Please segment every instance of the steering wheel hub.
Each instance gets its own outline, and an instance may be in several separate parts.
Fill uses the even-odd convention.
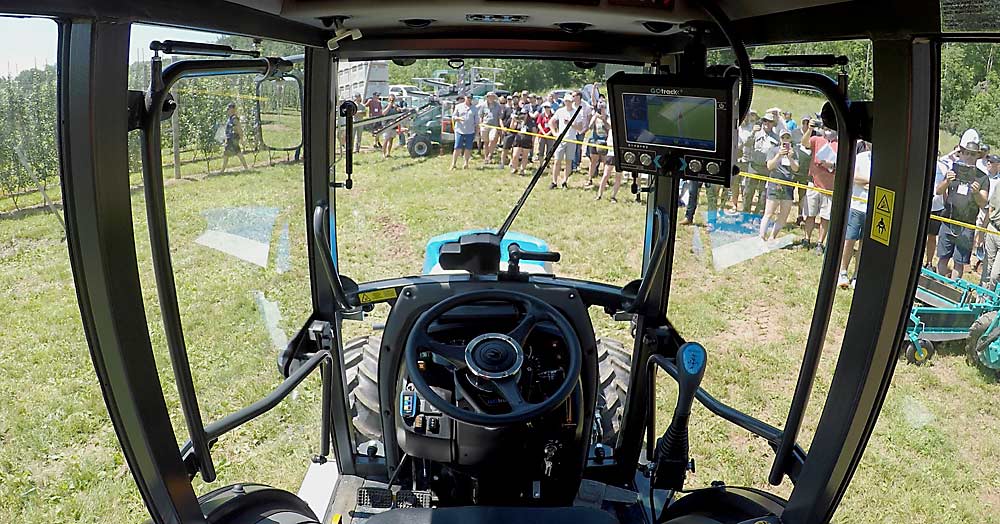
[[[465,358],[467,366],[472,373],[480,377],[494,379],[509,377],[519,372],[524,359],[523,350],[518,342],[506,335],[498,333],[488,333],[477,336],[467,344]]]

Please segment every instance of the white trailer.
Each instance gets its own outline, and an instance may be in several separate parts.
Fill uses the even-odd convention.
[[[389,61],[343,61],[339,63],[338,76],[338,98],[343,100],[352,98],[356,94],[360,94],[363,99],[367,99],[377,92],[381,95],[386,95],[389,90]]]

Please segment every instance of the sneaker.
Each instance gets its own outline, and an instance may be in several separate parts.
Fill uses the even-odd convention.
[[[817,243],[813,251],[815,255],[823,255],[825,251],[825,247],[821,244]]]
[[[595,195],[595,201],[598,201],[602,199],[602,196],[601,195],[597,195],[596,197]]]
[[[608,200],[612,203],[616,203],[618,202],[616,198],[614,197],[612,197]]]
[[[568,186],[567,182],[563,182],[561,185],[561,188],[564,189],[568,189]]]
[[[685,218],[681,223],[681,225],[691,225],[693,224],[693,220],[689,218]]]
[[[549,189],[556,189],[558,187],[556,183],[555,182],[551,182],[553,183],[550,183]]]
[[[846,271],[841,271],[839,276],[838,283],[838,287],[845,290],[849,288],[851,284],[850,280]]]
[[[857,277],[855,275],[850,281],[850,286],[849,286],[851,290],[854,290],[856,286]]]

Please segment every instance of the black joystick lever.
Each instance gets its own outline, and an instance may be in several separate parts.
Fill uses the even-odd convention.
[[[353,150],[354,146],[353,119],[358,110],[357,104],[350,100],[346,100],[339,105],[338,115],[345,118],[345,168],[346,180],[341,184],[335,184],[335,187],[343,187],[348,190],[352,189],[353,185],[352,177],[353,171]]]
[[[561,255],[557,252],[535,252],[523,250],[517,244],[511,243],[508,248],[508,274],[513,277],[519,275],[519,264],[521,260],[527,260],[549,262],[559,262]]]
[[[676,359],[678,391],[677,401],[672,420],[665,433],[657,441],[653,458],[654,468],[652,486],[657,489],[678,491],[683,488],[687,470],[694,471],[694,463],[689,458],[688,423],[696,392],[700,386],[706,366],[707,354],[703,346],[693,342],[687,342],[679,348]]]

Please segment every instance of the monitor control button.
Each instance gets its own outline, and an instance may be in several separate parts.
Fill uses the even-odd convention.
[[[652,158],[649,154],[645,153],[642,153],[639,158],[640,164],[647,167],[651,165],[652,163]]]
[[[717,175],[721,170],[719,164],[715,162],[709,162],[706,166],[706,170],[708,174],[713,175]]]
[[[701,161],[696,159],[692,159],[688,164],[689,168],[692,172],[697,173],[701,171],[703,166]]]
[[[634,152],[628,151],[624,153],[623,157],[624,161],[628,164],[634,164],[636,160],[636,156]]]

